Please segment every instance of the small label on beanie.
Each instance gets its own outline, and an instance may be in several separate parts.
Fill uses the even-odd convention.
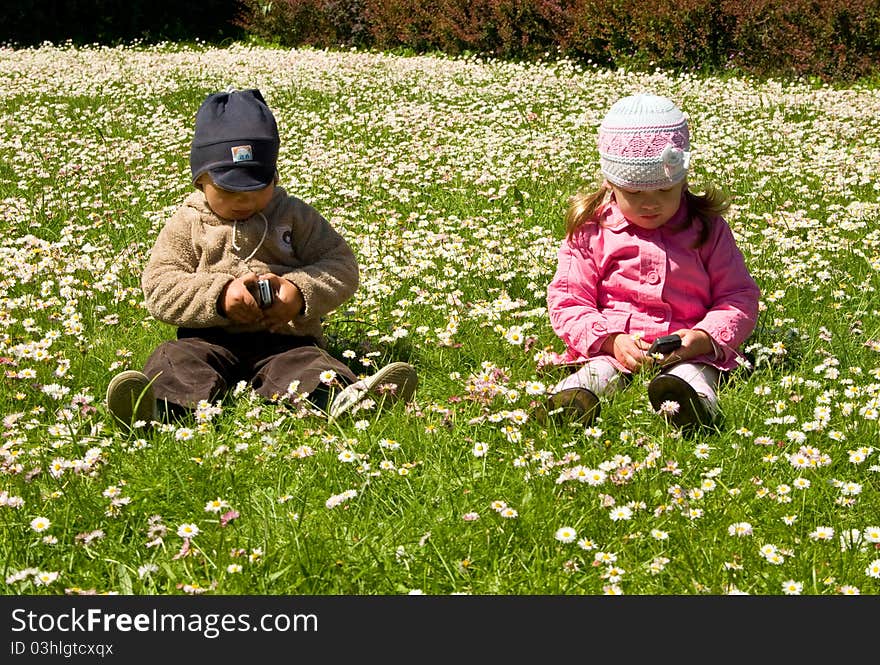
[[[253,153],[251,145],[243,145],[241,146],[236,146],[231,148],[232,160],[235,163],[246,161],[253,161]]]

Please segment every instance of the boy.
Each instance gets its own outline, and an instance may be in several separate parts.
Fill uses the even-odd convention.
[[[128,370],[112,378],[107,391],[107,410],[125,426],[183,415],[203,400],[215,401],[242,380],[247,380],[257,393],[267,398],[308,392],[310,401],[334,419],[373,398],[379,401],[410,400],[418,382],[413,366],[395,361],[361,382],[344,363],[327,354],[321,318],[350,298],[358,287],[358,267],[351,247],[315,209],[278,186],[276,164],[280,142],[276,121],[259,90],[216,92],[205,99],[197,112],[190,154],[192,181],[197,191],[190,194],[159,233],[141,280],[148,310],[158,320],[177,326],[177,339],[162,343],[149,357],[142,372]],[[326,379],[336,374],[332,383],[345,388],[331,395]]]

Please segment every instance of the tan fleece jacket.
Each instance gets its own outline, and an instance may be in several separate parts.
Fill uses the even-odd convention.
[[[358,287],[359,273],[356,259],[349,245],[315,209],[278,186],[263,213],[237,222],[223,219],[211,211],[201,190],[191,193],[160,231],[142,276],[142,285],[148,310],[157,319],[175,326],[195,328],[222,327],[231,332],[251,332],[262,328],[235,324],[220,314],[217,305],[221,291],[228,282],[251,271],[257,274],[272,272],[292,282],[300,289],[305,303],[303,312],[289,323],[289,334],[314,337],[322,347],[326,343],[321,324],[321,318],[350,298]]]

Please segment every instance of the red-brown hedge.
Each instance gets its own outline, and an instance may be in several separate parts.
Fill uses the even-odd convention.
[[[455,55],[468,52],[520,59],[562,56],[608,65],[645,68],[654,67],[708,71],[735,69],[760,76],[812,76],[827,80],[847,81],[876,74],[880,65],[880,0],[640,0],[469,0],[273,0],[242,0],[243,10],[237,23],[252,35],[285,46],[311,45],[317,47],[353,46],[386,50],[402,48],[418,52],[439,51]]]

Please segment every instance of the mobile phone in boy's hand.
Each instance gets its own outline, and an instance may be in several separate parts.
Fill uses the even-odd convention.
[[[657,353],[665,355],[681,347],[682,343],[682,340],[680,336],[676,334],[671,334],[656,338],[647,352],[653,354]]]
[[[251,291],[258,305],[263,309],[270,307],[273,302],[273,295],[270,283],[265,279],[259,279],[251,289]]]

